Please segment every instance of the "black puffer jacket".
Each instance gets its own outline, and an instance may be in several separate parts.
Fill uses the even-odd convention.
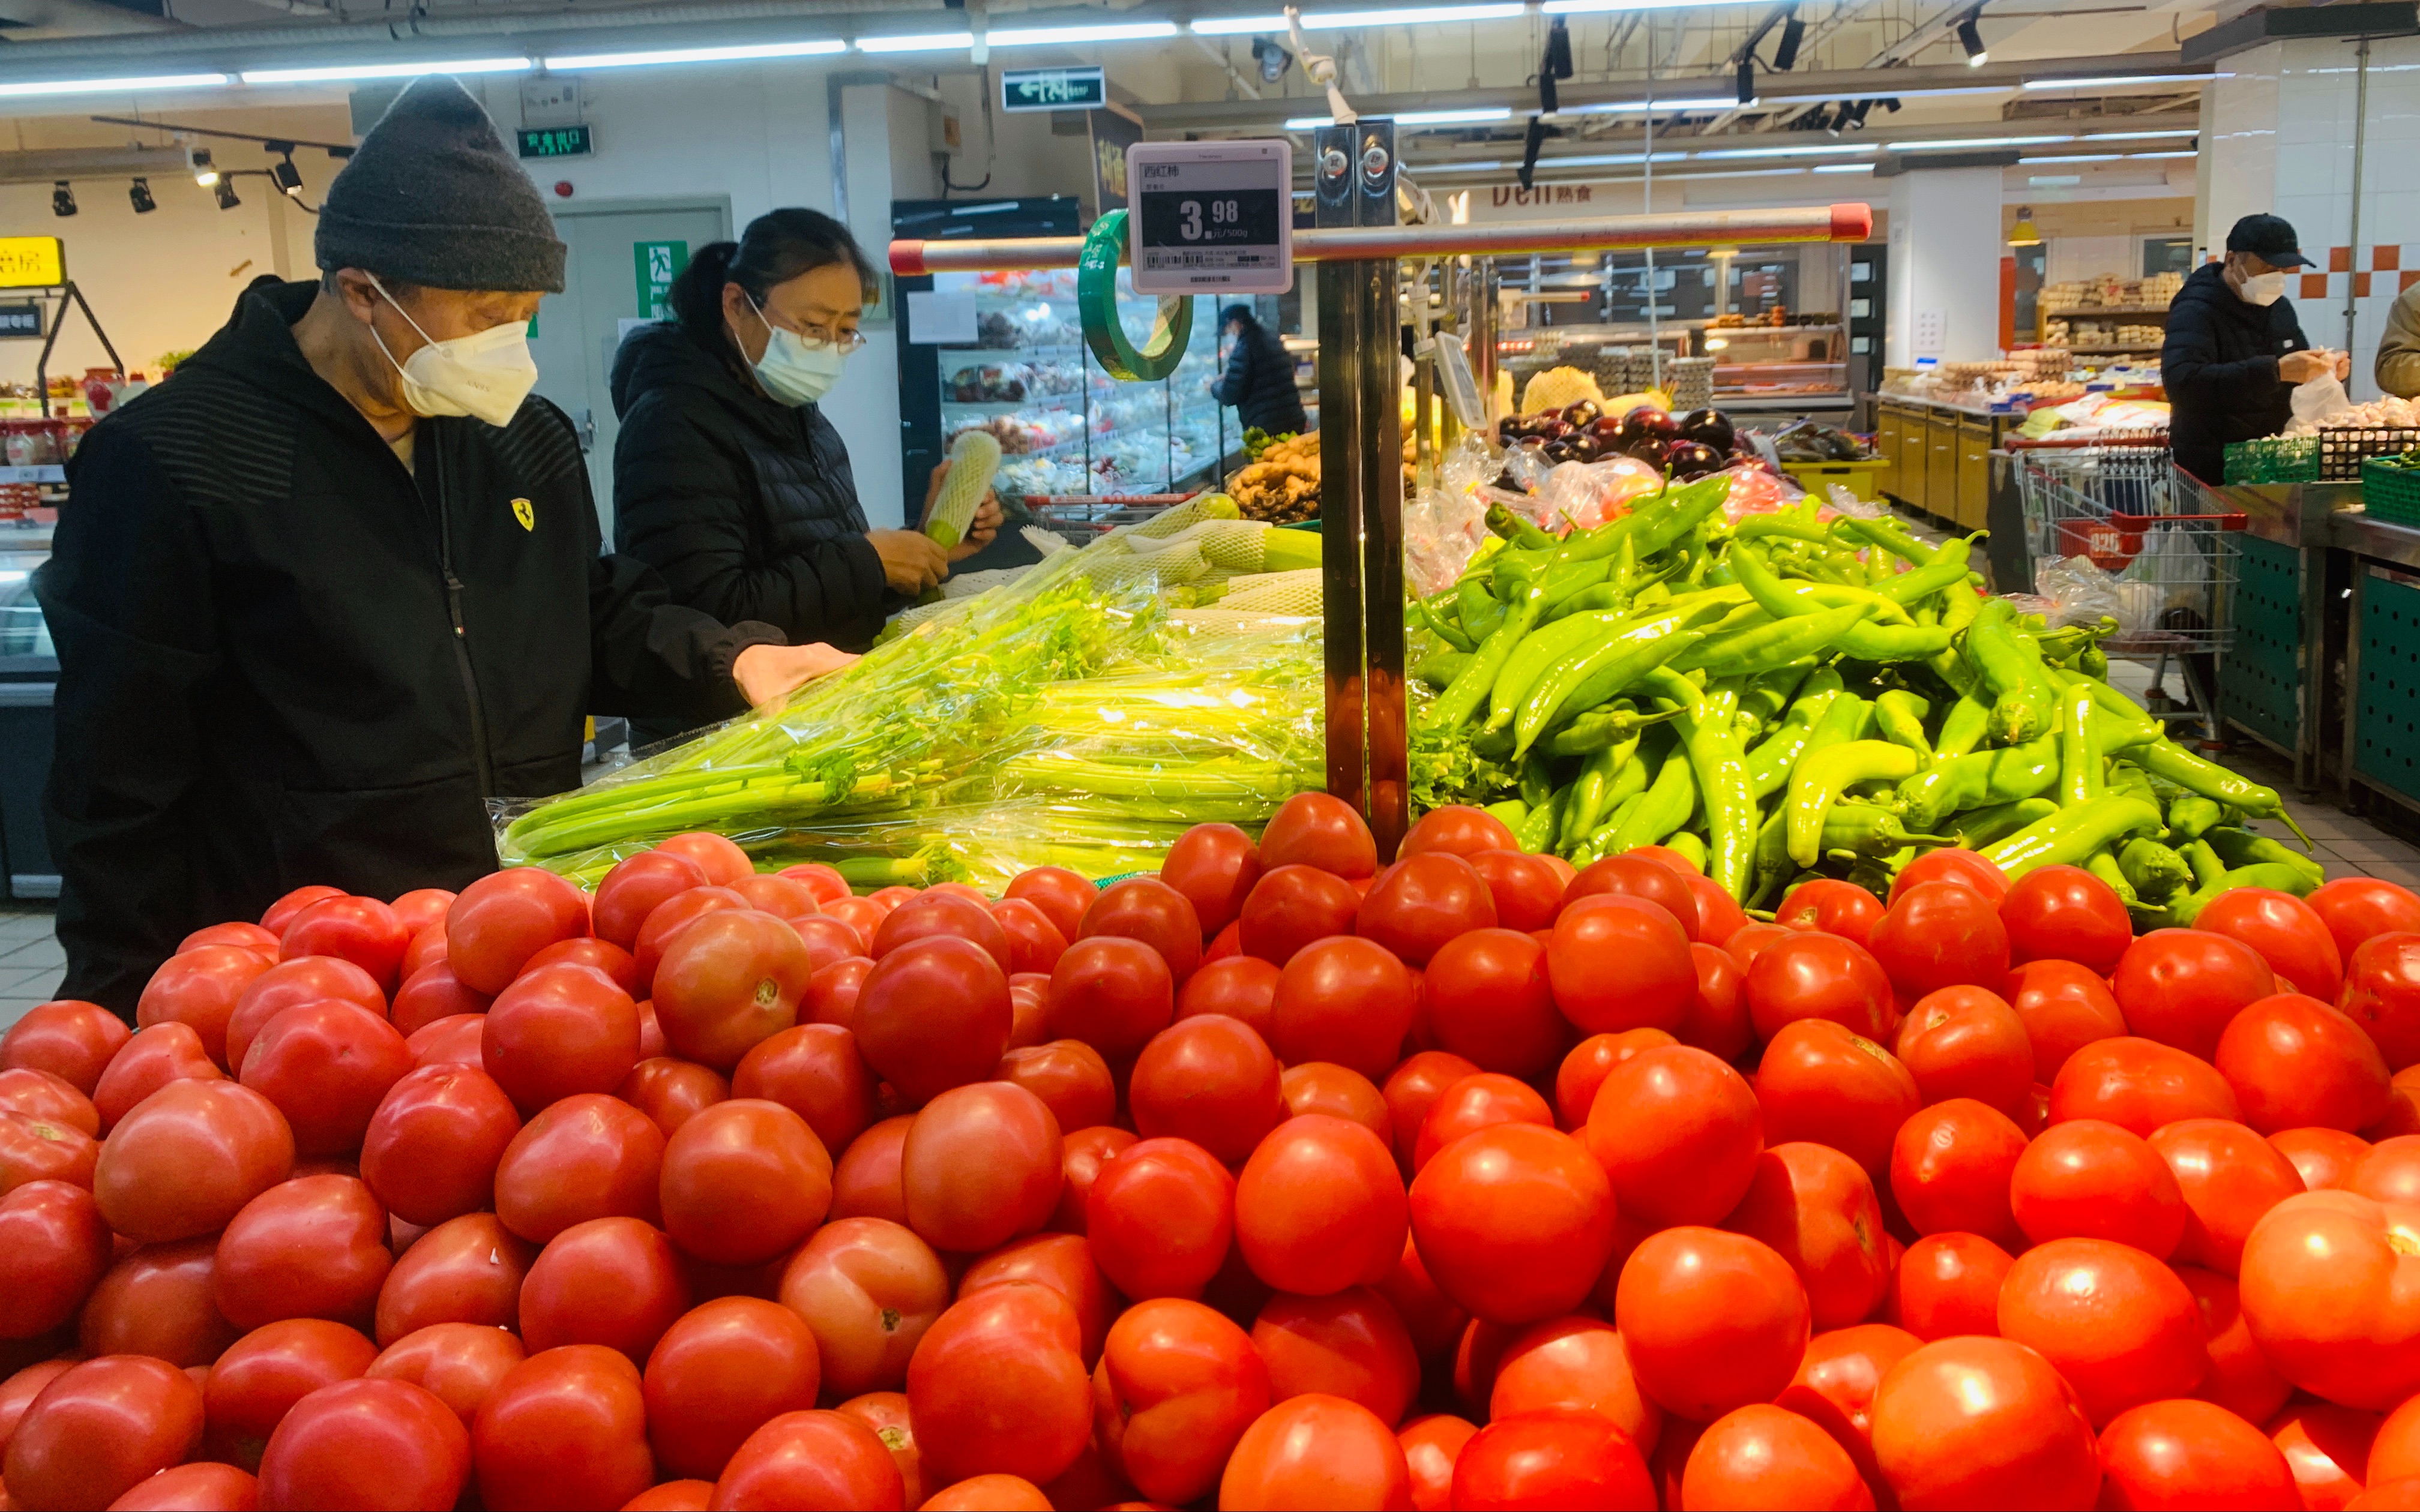
[[[2224,449],[2226,443],[2279,434],[2289,421],[2292,386],[2278,378],[2278,357],[2308,347],[2290,301],[2283,298],[2265,307],[2245,302],[2225,281],[2222,264],[2205,264],[2188,278],[2169,309],[2162,355],[2162,379],[2171,406],[2171,448],[2177,463],[2201,481],[2215,486],[2223,481]]]
[[[772,401],[740,379],[724,359],[671,323],[636,329],[618,349],[610,388],[621,424],[614,455],[616,548],[658,569],[676,601],[727,621],[760,621],[778,626],[797,643],[820,640],[861,651],[881,628],[887,594],[883,564],[868,540],[845,444],[814,404],[794,408]]]
[[[1225,373],[1211,391],[1218,403],[1237,408],[1242,424],[1272,435],[1303,432],[1308,420],[1295,379],[1295,363],[1277,335],[1257,323],[1246,324],[1233,347]]]

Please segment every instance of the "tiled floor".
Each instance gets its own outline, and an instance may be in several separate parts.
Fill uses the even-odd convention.
[[[53,933],[53,912],[47,905],[23,903],[0,903],[0,1031],[4,1031],[32,1008],[54,996],[64,970],[64,955]]]

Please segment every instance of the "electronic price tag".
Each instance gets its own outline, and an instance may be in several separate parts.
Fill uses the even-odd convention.
[[[1127,181],[1135,213],[1130,221],[1129,266],[1132,286],[1138,294],[1282,293],[1292,286],[1292,148],[1285,140],[1138,144],[1127,148]]]

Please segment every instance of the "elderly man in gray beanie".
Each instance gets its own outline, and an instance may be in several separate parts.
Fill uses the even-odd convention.
[[[706,722],[778,697],[851,659],[824,645],[788,647],[769,625],[723,624],[671,602],[650,570],[602,550],[586,470],[566,417],[530,391],[536,376],[524,334],[544,293],[562,291],[566,251],[536,192],[475,100],[450,78],[413,83],[366,138],[326,193],[316,241],[320,280],[259,287],[178,375],[94,428],[75,456],[54,552],[36,582],[59,656],[56,756],[45,804],[62,884],[57,930],[70,960],[63,991],[131,1015],[148,975],[195,927],[258,915],[287,889],[318,882],[384,899],[421,886],[458,888],[496,866],[489,802],[575,787],[587,715],[626,714]]]

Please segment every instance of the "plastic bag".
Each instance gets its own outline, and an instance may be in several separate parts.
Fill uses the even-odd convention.
[[[2036,569],[2036,588],[2050,607],[2043,611],[2052,627],[2097,624],[2103,616],[2116,619],[2121,631],[2133,633],[2149,627],[2160,609],[2160,596],[2156,589],[2145,594],[2146,583],[2120,581],[2085,556],[2047,560]]]
[[[1756,464],[1744,462],[1733,465],[1716,475],[1730,479],[1730,490],[1725,502],[1726,515],[1733,523],[1749,515],[1773,513],[1797,503],[1804,496],[1804,488],[1785,474],[1777,475]]]
[[[1660,471],[1637,458],[1619,456],[1591,463],[1565,462],[1551,469],[1537,492],[1540,524],[1557,534],[1591,528],[1627,513],[1632,500],[1661,489],[1665,481]]]
[[[2319,377],[2296,385],[2290,395],[2291,417],[2289,432],[2314,430],[2331,417],[2354,408],[2332,367]]]
[[[1833,483],[1826,486],[1826,496],[1830,509],[1838,516],[1871,519],[1887,517],[1889,512],[1878,502],[1859,499],[1854,491],[1842,484]]]
[[[1474,489],[1420,489],[1405,501],[1404,510],[1404,563],[1407,581],[1415,593],[1424,597],[1450,587],[1488,535],[1484,523],[1485,505]]]

